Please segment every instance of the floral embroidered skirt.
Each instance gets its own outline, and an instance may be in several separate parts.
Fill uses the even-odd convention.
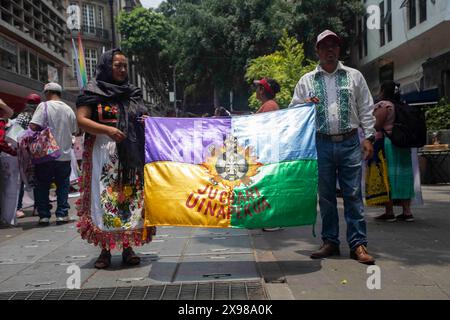
[[[77,204],[79,221],[77,226],[82,238],[95,245],[100,245],[103,249],[125,248],[135,246],[140,246],[151,241],[156,232],[156,227],[144,227],[144,192],[138,180],[135,185],[118,186],[118,158],[115,142],[105,135],[92,136],[90,135],[85,138],[82,168],[82,176],[80,180],[81,198]]]

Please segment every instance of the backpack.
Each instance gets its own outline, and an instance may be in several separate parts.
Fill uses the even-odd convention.
[[[417,107],[412,107],[407,104],[402,102],[392,101],[395,106],[395,118],[392,132],[389,136],[385,131],[385,135],[389,137],[394,145],[401,148],[418,148],[422,147],[426,144],[427,136],[427,131],[425,119],[425,115],[421,108]]]

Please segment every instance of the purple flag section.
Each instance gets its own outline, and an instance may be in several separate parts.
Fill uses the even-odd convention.
[[[206,161],[213,146],[221,147],[224,141],[231,132],[231,118],[160,118],[152,117],[146,119],[145,126],[145,132],[146,142],[145,151],[146,163],[150,163],[158,161],[169,161],[193,164],[200,164]]]

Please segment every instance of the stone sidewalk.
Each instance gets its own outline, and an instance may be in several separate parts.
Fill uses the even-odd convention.
[[[82,241],[75,229],[75,222],[63,226],[37,227],[37,217],[29,217],[20,221],[20,228],[0,229],[0,292],[61,289],[66,289],[67,267],[74,263],[81,268],[81,289],[88,290],[102,288],[112,288],[172,286],[169,291],[180,290],[172,298],[180,297],[181,286],[210,284],[209,291],[229,283],[229,289],[243,283],[248,297],[281,299],[450,299],[450,216],[450,185],[442,186],[427,186],[423,188],[425,205],[414,209],[416,222],[379,223],[372,220],[382,209],[367,209],[369,250],[376,258],[381,271],[381,290],[369,290],[366,284],[368,276],[367,267],[348,258],[349,252],[345,242],[345,225],[341,214],[341,257],[323,260],[311,260],[308,255],[320,245],[320,218],[316,227],[317,238],[313,237],[311,227],[288,228],[277,232],[264,232],[257,230],[182,228],[166,227],[158,228],[157,235],[152,243],[136,250],[143,260],[140,266],[128,268],[122,266],[119,252],[114,255],[112,268],[105,270],[96,270],[93,265],[100,250]],[[247,282],[250,287],[260,283],[265,294],[248,295]],[[162,289],[162,297],[167,289]]]
[[[261,237],[259,231],[253,231],[257,256],[264,260],[262,274],[267,282],[284,283],[284,287],[279,285],[280,298],[309,299],[450,299],[450,185],[440,185],[438,186],[423,186],[424,207],[412,208],[415,219],[415,223],[401,222],[389,223],[374,221],[373,217],[383,213],[382,208],[366,208],[368,227],[369,252],[374,255],[381,272],[381,290],[369,290],[366,283],[369,276],[366,266],[349,259],[349,251],[345,238],[346,228],[342,213],[342,198],[339,202],[340,210],[341,257],[322,260],[311,260],[308,255],[320,246],[320,217],[316,226],[317,238],[313,238],[311,228],[290,228],[278,232],[266,233]],[[396,214],[400,214],[400,208],[395,208]]]

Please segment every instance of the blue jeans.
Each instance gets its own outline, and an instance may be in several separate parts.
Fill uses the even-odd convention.
[[[362,154],[358,134],[355,135],[341,142],[333,142],[325,138],[317,137],[318,164],[319,178],[319,203],[322,220],[322,239],[336,245],[340,245],[339,236],[339,220],[337,207],[336,190],[336,179],[338,179],[341,190],[343,194],[344,204],[344,213],[347,226],[347,241],[351,250],[353,250],[360,245],[367,245],[366,224],[364,217],[364,208],[361,189],[362,163]]]
[[[37,181],[35,192],[36,197],[35,201],[38,212],[40,218],[50,218],[51,216],[50,210],[52,209],[49,199],[49,194],[51,183],[54,181],[57,187],[56,191],[57,199],[57,208],[55,214],[58,217],[66,217],[70,208],[68,201],[68,198],[70,186],[70,178],[71,168],[70,161],[50,161],[45,163],[36,165],[35,168],[36,181]]]

